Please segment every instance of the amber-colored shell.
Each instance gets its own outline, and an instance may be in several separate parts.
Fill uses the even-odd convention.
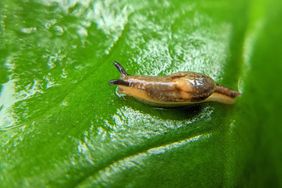
[[[115,65],[121,74],[121,79],[109,81],[112,84],[118,85],[119,89],[119,92],[135,98],[144,102],[157,106],[182,106],[197,103],[211,101],[215,101],[228,104],[232,104],[234,102],[234,98],[240,94],[235,91],[230,90],[221,86],[217,86],[213,79],[203,74],[191,72],[181,72],[175,73],[171,75],[165,76],[129,76],[120,64],[116,62]]]

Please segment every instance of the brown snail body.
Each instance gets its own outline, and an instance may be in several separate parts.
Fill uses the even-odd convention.
[[[214,82],[212,78],[203,74],[191,72],[180,72],[176,73],[166,76],[132,76],[128,75],[124,69],[119,63],[115,62],[114,64],[121,74],[121,78],[116,80],[111,80],[110,83],[118,86],[119,93],[126,94],[146,103],[156,106],[165,107],[169,107],[184,106],[192,104],[206,102],[210,101],[214,101],[227,104],[232,104],[237,96],[241,94],[237,92],[229,89],[218,85]]]

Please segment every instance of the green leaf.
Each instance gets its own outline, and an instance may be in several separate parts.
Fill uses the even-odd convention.
[[[281,2],[277,0],[256,0],[174,1],[129,1],[99,0],[93,1],[25,0],[1,0],[0,5],[0,182],[0,187],[197,187],[282,187],[282,168],[280,138],[282,131],[280,116],[282,90],[281,86],[282,56],[281,50],[282,32],[281,19],[282,13]],[[120,76],[111,62],[115,60],[120,61],[130,74],[151,75],[165,75],[180,71],[193,71],[208,74],[219,83],[231,88],[238,89],[242,94],[233,106],[211,103],[179,109],[162,109],[149,106],[128,98],[117,97],[115,88],[107,82]]]

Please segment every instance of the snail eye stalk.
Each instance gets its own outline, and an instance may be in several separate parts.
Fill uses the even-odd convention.
[[[120,63],[116,61],[112,62],[114,63],[114,65],[124,78],[126,76],[129,75],[127,73]]]
[[[109,83],[113,85],[118,85],[127,86],[128,87],[129,86],[129,82],[119,79],[115,79],[117,80],[110,80]]]

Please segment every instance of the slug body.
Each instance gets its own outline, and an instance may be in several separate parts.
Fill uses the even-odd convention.
[[[166,76],[134,76],[128,75],[124,69],[119,63],[115,62],[114,64],[121,74],[121,78],[116,80],[111,80],[110,83],[118,86],[118,92],[126,95],[131,96],[141,101],[155,106],[166,107],[171,107],[184,106],[192,104],[213,101],[219,102],[227,104],[232,104],[239,93],[237,92],[221,86],[219,86],[214,82],[212,78],[203,74],[191,72],[180,72],[176,73]]]

